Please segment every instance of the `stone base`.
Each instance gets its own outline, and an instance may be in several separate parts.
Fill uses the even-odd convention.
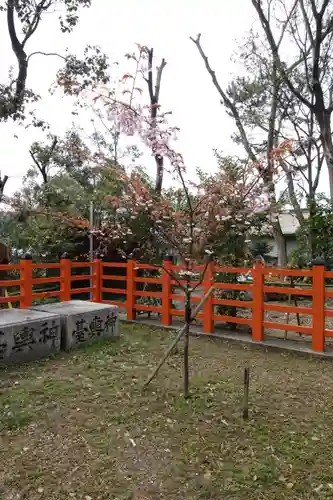
[[[62,349],[67,350],[72,349],[82,344],[119,337],[119,308],[116,306],[85,301],[76,300],[66,302],[46,304],[33,307],[34,310],[49,312],[55,314],[60,315],[62,328]]]
[[[61,341],[61,329],[60,316],[41,311],[13,309],[8,309],[4,310],[0,310],[0,364],[8,364],[39,359],[60,351]]]

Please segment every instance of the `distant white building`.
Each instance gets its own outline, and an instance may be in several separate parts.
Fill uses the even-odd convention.
[[[295,215],[292,210],[284,210],[280,212],[279,219],[281,226],[282,231],[286,241],[286,247],[287,255],[289,255],[296,249],[297,245],[296,233],[299,227],[298,221]],[[275,240],[270,236],[263,239],[272,247],[270,254],[270,258],[277,259],[278,255],[277,246]],[[303,214],[305,218],[309,218],[309,211],[306,209],[302,209]]]

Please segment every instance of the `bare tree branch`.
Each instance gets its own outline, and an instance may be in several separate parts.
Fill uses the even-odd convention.
[[[299,0],[300,6],[302,12],[303,18],[305,25],[307,34],[310,40],[311,46],[312,48],[314,44],[314,40],[313,36],[309,19],[306,13],[304,2],[304,0]]]
[[[331,128],[331,114],[333,110],[331,107],[326,107],[323,86],[323,75],[325,66],[327,71],[327,60],[323,59],[321,52],[324,40],[330,35],[333,28],[333,15],[328,21],[325,27],[323,24],[323,17],[329,4],[328,0],[323,1],[320,10],[318,10],[316,0],[310,0],[312,12],[313,20],[310,19],[306,11],[305,4],[302,0],[299,3],[303,18],[307,35],[310,41],[310,46],[305,50],[301,50],[302,57],[308,82],[307,89],[312,98],[308,100],[307,93],[303,92],[301,87],[297,89],[285,68],[285,64],[281,61],[279,51],[273,35],[272,29],[267,17],[264,12],[262,0],[251,0],[254,7],[257,13],[273,56],[277,62],[280,73],[284,82],[294,96],[312,112],[313,112],[319,125],[321,141],[329,175],[330,196],[333,200],[333,144]],[[312,73],[310,78],[307,60],[307,54],[312,52]],[[310,178],[309,185],[312,190],[312,181]],[[315,24],[313,29],[311,25],[311,20]],[[297,42],[295,35],[294,40]]]
[[[215,72],[209,64],[208,58],[203,50],[201,43],[201,34],[198,34],[196,38],[190,37],[191,41],[195,44],[204,62],[207,71],[211,77],[214,85],[222,99],[221,102],[231,113],[234,119],[239,132],[243,146],[251,161],[256,165],[260,175],[270,192],[270,197],[273,205],[276,204],[275,190],[273,180],[273,161],[271,154],[274,144],[277,101],[277,94],[279,86],[277,76],[276,79],[276,88],[272,97],[271,115],[268,127],[268,142],[266,150],[267,158],[267,167],[262,167],[253,148],[249,140],[241,119],[240,115],[236,106],[224,91],[217,80]],[[284,265],[286,258],[286,252],[285,241],[279,220],[277,219],[272,222],[272,227],[275,239],[278,245],[280,256],[280,263]]]
[[[51,56],[58,57],[64,60],[66,60],[66,58],[60,54],[55,52],[51,52],[49,53],[41,51],[35,51],[37,52],[32,52],[27,58],[27,63],[30,59],[30,58],[36,55]]]
[[[151,111],[150,110],[151,115],[152,123],[156,122],[157,115],[159,104],[159,98],[160,94],[161,82],[163,70],[167,64],[164,58],[162,59],[161,64],[157,67],[156,80],[154,89],[153,76],[153,48],[151,48],[148,53],[148,63],[149,65],[147,82],[150,99]],[[156,172],[155,189],[156,193],[160,194],[162,189],[163,178],[164,168],[164,158],[159,154],[155,154]]]
[[[283,65],[281,61],[279,53],[277,44],[275,40],[269,23],[263,11],[262,7],[261,0],[251,0],[254,7],[257,12],[263,29],[266,35],[266,37],[271,49],[273,57],[276,61],[279,70],[282,76],[284,81],[292,93],[307,106],[311,109],[311,102],[302,95],[296,88],[291,81],[286,70]]]
[[[42,159],[38,159],[35,153],[31,147],[29,151],[31,157],[38,169],[42,176],[44,184],[48,184],[48,169],[50,160],[58,142],[58,137],[54,136],[50,147],[47,153]]]
[[[214,85],[220,95],[222,99],[221,103],[227,107],[231,112],[235,120],[236,125],[239,131],[245,149],[250,158],[254,162],[258,161],[257,160],[256,156],[251,146],[244,128],[241,121],[237,108],[224,91],[217,80],[215,72],[210,65],[207,57],[203,50],[200,42],[201,34],[198,34],[196,39],[190,37],[190,39],[196,46],[204,62],[206,68],[208,72],[212,79]]]
[[[283,25],[279,39],[277,43],[277,47],[279,50],[281,43],[282,43],[285,32],[289,24],[295,10],[297,6],[299,0],[295,0],[293,5],[287,18]]]

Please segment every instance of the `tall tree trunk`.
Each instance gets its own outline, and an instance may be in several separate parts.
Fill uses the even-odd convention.
[[[8,180],[8,176],[6,175],[2,177],[1,178],[1,173],[0,176],[0,202],[1,202],[3,197],[5,186]]]
[[[162,190],[163,179],[164,167],[164,159],[161,155],[157,154],[159,155],[155,155],[156,171],[155,190],[156,194],[160,195]]]
[[[315,111],[316,117],[319,124],[321,137],[321,141],[323,149],[323,152],[325,159],[328,171],[329,182],[330,198],[333,202],[333,146],[331,124],[331,113],[326,110],[321,112]]]
[[[21,109],[23,105],[26,85],[28,66],[28,60],[27,55],[24,49],[24,42],[20,42],[17,36],[15,24],[15,0],[8,0],[7,5],[7,25],[13,51],[16,57],[18,66],[18,71],[15,88],[12,100],[5,106],[0,106],[0,119],[5,119],[18,113]],[[25,34],[24,41],[26,41],[31,35],[33,31],[32,31]],[[39,21],[38,19],[36,26],[36,29]]]
[[[277,221],[272,223],[273,235],[275,241],[277,246],[278,260],[278,265],[282,267],[285,267],[287,263],[287,258],[286,241],[282,231],[281,225],[279,221]]]
[[[151,48],[148,53],[148,57],[149,69],[147,81],[151,107],[150,112],[153,130],[157,129],[156,128],[156,122],[157,114],[159,106],[159,99],[161,84],[163,70],[166,65],[165,59],[162,59],[161,64],[156,69],[156,73],[155,88],[153,81],[153,48]],[[160,195],[162,190],[164,167],[164,158],[159,153],[155,153],[154,149],[153,147],[153,151],[155,159],[156,167],[155,190],[156,194]]]
[[[277,61],[273,53],[272,55],[272,70],[271,74],[272,86],[272,91],[270,109],[270,113],[268,123],[267,148],[266,156],[267,160],[267,169],[263,171],[262,177],[266,185],[269,189],[269,195],[271,202],[271,211],[278,213],[279,209],[276,197],[274,175],[275,163],[272,154],[274,147],[277,147],[279,138],[278,133],[276,129],[278,102],[280,83],[277,72]],[[278,251],[278,265],[284,267],[287,263],[286,243],[278,216],[275,221],[273,221],[272,226],[274,238],[276,242]]]
[[[305,220],[304,215],[299,202],[295,191],[293,178],[291,172],[287,172],[286,175],[288,194],[289,198],[294,210],[295,214],[295,215],[300,226],[304,224]]]

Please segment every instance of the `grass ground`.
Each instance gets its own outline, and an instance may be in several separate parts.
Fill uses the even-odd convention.
[[[333,366],[330,362],[253,349],[202,338],[191,340],[191,368],[192,400],[185,401],[181,394],[181,354],[173,355],[145,394],[141,393],[141,385],[171,339],[171,334],[139,326],[122,325],[122,341],[93,346],[48,360],[0,372],[0,500],[18,499],[41,500],[83,499],[87,500],[224,499],[271,500],[333,498]],[[250,420],[244,423],[241,418],[242,380],[244,366],[251,367]]]

